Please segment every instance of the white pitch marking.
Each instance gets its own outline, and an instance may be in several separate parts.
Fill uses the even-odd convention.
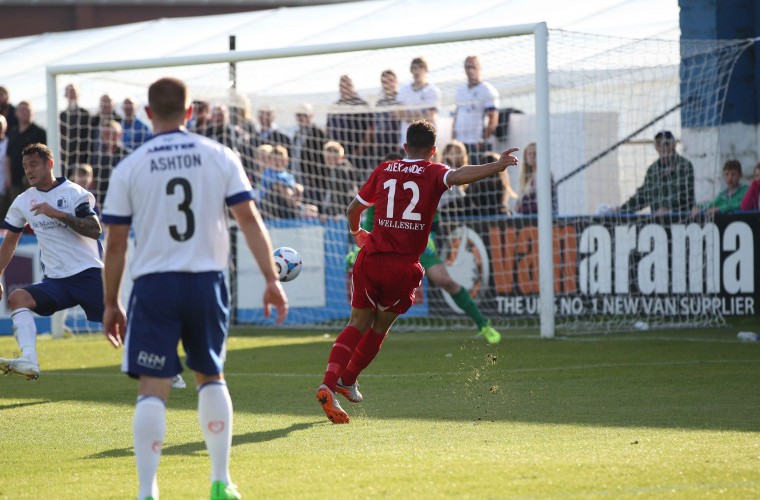
[[[586,370],[616,368],[632,368],[666,366],[685,366],[705,364],[721,365],[736,364],[760,364],[760,359],[740,360],[718,360],[711,360],[673,361],[636,363],[607,363],[559,366],[555,367],[519,368],[511,369],[505,364],[507,369],[506,374],[515,373],[550,372],[573,370]],[[309,373],[276,373],[266,372],[262,373],[240,372],[225,372],[225,376],[248,377],[295,378],[312,378],[321,376],[323,374]],[[455,376],[460,375],[468,369],[463,368],[463,370],[454,372],[416,372],[405,374],[363,374],[361,378],[395,378],[429,376]],[[126,376],[121,373],[82,373],[74,371],[43,371],[44,377],[53,375],[94,377],[111,376]]]

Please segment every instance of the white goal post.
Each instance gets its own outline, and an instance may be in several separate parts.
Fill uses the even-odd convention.
[[[284,284],[292,306],[286,325],[333,330],[348,319],[354,241],[346,229],[345,208],[374,167],[389,154],[399,154],[406,120],[423,115],[436,122],[438,159],[455,169],[516,145],[521,164],[505,174],[445,192],[433,230],[435,244],[421,257],[428,275],[416,293],[414,306],[397,321],[396,329],[483,329],[487,324],[504,331],[540,329],[540,336],[724,325],[725,316],[755,314],[752,235],[760,232],[760,225],[749,215],[694,216],[691,208],[702,208],[724,190],[722,164],[734,157],[735,130],[721,122],[734,64],[754,40],[687,40],[631,39],[547,29],[544,23],[263,50],[214,53],[125,61],[50,66],[47,73],[49,141],[66,175],[89,162],[95,177],[88,187],[101,205],[110,173],[127,151],[139,147],[134,126],[145,114],[127,117],[129,109],[146,105],[148,85],[162,76],[176,76],[186,83],[196,111],[187,128],[228,145],[240,157],[275,246],[290,246],[300,252],[305,267],[297,280]],[[272,325],[262,314],[260,299],[261,276],[233,227],[229,275],[233,324]],[[666,168],[657,182],[644,182],[658,155],[655,136],[664,131],[685,165],[676,175]],[[481,99],[486,92],[498,111],[498,127],[484,142]],[[655,190],[660,200],[673,199],[666,215],[655,213],[659,207],[647,201]],[[76,310],[65,319],[67,328],[90,330]],[[78,88],[78,102],[61,103],[64,85]],[[742,157],[745,184],[751,178],[753,162]],[[427,84],[414,82],[421,67],[427,71]],[[479,68],[481,87],[466,73]],[[442,280],[439,265],[444,265],[451,280]],[[167,198],[166,210],[175,210],[175,200]],[[176,224],[186,223],[178,210]]]
[[[546,22],[484,29],[469,30],[310,46],[285,47],[277,49],[229,52],[191,56],[170,57],[73,65],[56,65],[47,67],[47,124],[58,124],[58,96],[62,95],[58,78],[64,75],[132,70],[137,69],[160,68],[287,58],[413,46],[418,46],[528,35],[535,36],[535,80],[536,138],[539,162],[547,166],[538,171],[538,200],[540,215],[538,223],[541,249],[540,272],[542,279],[540,295],[541,306],[541,337],[554,337],[554,320],[553,309],[554,297],[552,281],[553,269],[551,236],[552,232],[549,139],[549,95],[548,72],[548,32]],[[58,127],[50,126],[48,130],[48,139],[56,158],[60,158]],[[58,313],[53,321],[53,336],[63,336],[63,315]]]

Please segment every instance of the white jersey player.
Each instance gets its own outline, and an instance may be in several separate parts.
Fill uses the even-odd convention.
[[[155,136],[122,161],[112,175],[102,212],[107,229],[104,280],[104,332],[115,347],[125,344],[122,371],[140,380],[133,427],[139,482],[138,498],[158,498],[157,469],[166,428],[165,403],[169,395],[171,377],[183,370],[176,348],[182,342],[188,367],[193,370],[198,388],[198,412],[211,462],[211,499],[241,498],[231,482],[228,465],[232,431],[232,405],[223,374],[229,316],[229,303],[224,274],[229,259],[229,236],[227,232],[227,206],[231,210],[265,278],[264,305],[266,315],[274,305],[281,323],[287,315],[287,299],[277,278],[270,239],[253,201],[252,189],[238,158],[226,147],[207,138],[187,132],[182,125],[191,115],[186,86],[175,78],[162,78],[149,86],[147,111]],[[124,269],[130,224],[134,230],[136,245],[130,268],[134,284],[126,316],[118,293]]]
[[[25,376],[29,379],[37,379],[40,373],[36,350],[37,331],[32,312],[45,316],[78,305],[82,307],[90,321],[102,322],[103,311],[101,270],[103,266],[100,242],[101,226],[93,209],[95,197],[86,190],[62,177],[57,179],[53,174],[54,165],[52,151],[45,144],[35,143],[25,147],[22,152],[24,171],[31,187],[17,197],[9,209],[3,225],[7,232],[0,248],[0,273],[4,273],[14,254],[25,227],[28,223],[36,234],[44,276],[42,282],[15,289],[7,299],[12,312],[14,333],[22,355],[15,359],[0,358],[0,372]]]
[[[499,94],[495,87],[489,83],[481,80],[481,69],[480,62],[477,56],[468,56],[465,61],[465,70],[468,82],[457,88],[455,97],[456,107],[453,128],[453,138],[465,144],[470,157],[468,161],[472,164],[480,163],[482,154],[486,151],[486,145],[489,139],[493,134],[498,124]]]
[[[401,150],[406,142],[406,132],[410,123],[417,119],[426,119],[436,127],[437,115],[441,100],[441,91],[437,86],[427,81],[428,67],[426,59],[422,57],[412,59],[410,70],[413,76],[413,81],[402,86],[397,94],[397,100],[406,107],[400,129],[400,144]]]
[[[94,195],[76,184],[61,177],[56,179],[56,185],[45,191],[37,187],[31,187],[16,198],[7,212],[3,227],[12,232],[22,233],[27,223],[35,234],[40,251],[42,270],[45,277],[58,279],[72,276],[90,268],[102,269],[102,247],[98,239],[84,236],[68,228],[68,224],[63,220],[50,217],[32,208],[45,203],[65,213],[77,217],[90,217],[96,214],[93,209],[95,202]]]
[[[221,272],[228,267],[229,243],[225,202],[229,205],[250,200],[252,188],[237,157],[229,148],[211,139],[183,130],[177,130],[156,136],[122,161],[112,175],[106,201],[103,208],[103,221],[108,224],[133,224],[135,241],[139,243],[129,266],[133,281],[150,274],[169,272]]]

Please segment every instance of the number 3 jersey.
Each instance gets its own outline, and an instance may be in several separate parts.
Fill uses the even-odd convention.
[[[239,159],[229,148],[208,138],[182,130],[178,130],[154,136],[118,164],[111,176],[102,212],[102,220],[108,224],[133,224],[135,247],[130,266],[132,280],[147,274],[163,272],[195,272],[222,271],[228,267],[229,245],[226,207],[252,199],[252,188]]]
[[[434,216],[441,196],[448,188],[446,181],[450,168],[442,164],[430,162],[426,160],[411,160],[405,159],[381,163],[372,173],[357,195],[359,201],[368,206],[375,205],[375,216],[373,229],[363,249],[367,254],[378,253],[394,253],[402,255],[412,261],[416,261],[426,248]]]

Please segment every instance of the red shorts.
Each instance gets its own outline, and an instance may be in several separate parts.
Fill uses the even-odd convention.
[[[374,310],[388,311],[403,314],[413,305],[415,289],[420,285],[424,274],[424,270],[419,262],[400,259],[398,254],[381,253],[368,255],[360,250],[353,269],[351,306],[360,309],[370,308]]]

